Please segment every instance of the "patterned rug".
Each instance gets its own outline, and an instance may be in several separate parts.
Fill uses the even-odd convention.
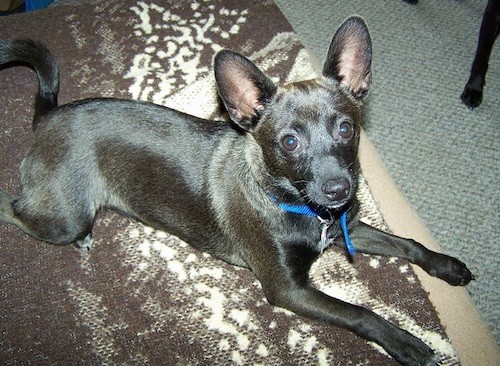
[[[177,238],[109,212],[103,212],[98,217],[94,232],[94,249],[86,255],[71,247],[50,246],[27,237],[14,227],[0,224],[0,358],[8,365],[88,365],[92,364],[245,365],[387,365],[396,364],[381,348],[342,329],[318,324],[268,304],[258,282],[251,272],[228,265],[192,248]],[[169,1],[103,0],[56,7],[36,12],[0,18],[0,38],[32,38],[43,42],[55,55],[61,70],[60,103],[91,97],[102,96],[147,100],[206,118],[220,118],[220,107],[213,78],[212,57],[221,48],[232,49],[249,57],[276,82],[283,83],[316,76],[309,55],[277,7],[270,1],[207,1],[189,2]],[[311,277],[318,287],[330,295],[367,307],[424,340],[440,355],[443,365],[459,365],[458,359],[426,294],[409,264],[404,260],[357,255],[351,264],[342,250],[331,248],[312,267]],[[37,85],[36,75],[26,66],[0,70],[0,185],[11,192],[18,192],[19,165],[30,143],[33,98]],[[363,204],[361,215],[364,221],[388,230],[363,179],[359,194]]]

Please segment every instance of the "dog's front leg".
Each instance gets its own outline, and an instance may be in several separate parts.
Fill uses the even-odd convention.
[[[371,311],[362,307],[350,304],[331,297],[314,288],[310,284],[301,285],[294,283],[284,283],[273,278],[271,283],[263,283],[263,287],[269,302],[273,305],[287,309],[299,315],[329,324],[342,327],[351,331],[366,340],[373,341],[381,346],[396,360],[403,365],[437,365],[437,358],[432,350],[419,339],[407,332],[395,326]]]
[[[269,244],[260,248],[258,257],[254,257],[250,266],[260,281],[268,301],[273,305],[287,309],[299,315],[325,323],[345,328],[365,339],[375,342],[384,348],[395,360],[404,365],[436,365],[436,358],[433,351],[420,340],[409,333],[397,327],[371,311],[362,307],[351,304],[329,296],[310,285],[308,274],[311,265],[319,254],[306,245],[288,243],[283,245],[273,246]]]
[[[398,257],[406,259],[419,266],[431,275],[444,280],[450,284],[455,286],[468,284],[474,277],[464,263],[455,258],[429,250],[415,240],[402,238],[398,236],[389,234],[374,228],[361,222],[353,228],[350,233],[352,241],[358,251],[368,254]],[[336,239],[335,244],[339,245],[343,245],[342,239]]]

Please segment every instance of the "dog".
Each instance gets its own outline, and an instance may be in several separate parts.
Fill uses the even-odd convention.
[[[74,243],[83,250],[91,249],[93,219],[100,208],[109,207],[151,226],[176,235],[193,246],[231,264],[250,269],[260,282],[270,304],[287,309],[299,315],[348,329],[366,339],[377,343],[402,365],[435,365],[439,360],[432,350],[420,340],[367,309],[330,297],[312,286],[308,277],[309,268],[328,246],[333,245],[364,253],[404,258],[452,285],[467,285],[474,277],[465,265],[457,259],[430,251],[415,241],[388,234],[358,221],[357,185],[360,168],[357,156],[363,100],[370,89],[372,48],[368,27],[362,18],[354,16],[344,22],[333,36],[321,77],[278,87],[249,60],[238,53],[222,49],[213,60],[218,93],[232,122],[209,121],[147,102],[102,98],[82,100],[57,107],[58,71],[54,57],[42,44],[27,40],[0,41],[0,64],[13,63],[29,64],[38,72],[39,88],[35,101],[33,142],[21,166],[22,194],[18,197],[0,189],[0,221],[13,224],[36,239],[59,245]]]
[[[500,32],[500,2],[496,0],[489,0],[484,13],[480,29],[476,53],[472,65],[469,78],[461,95],[462,102],[471,109],[478,107],[482,101],[486,73],[488,68],[488,64],[493,45]]]

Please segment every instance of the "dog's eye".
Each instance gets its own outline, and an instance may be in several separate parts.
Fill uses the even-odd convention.
[[[352,123],[348,122],[342,122],[339,126],[339,134],[342,138],[347,139],[351,138],[354,134],[354,129]]]
[[[281,141],[282,146],[283,146],[286,151],[292,151],[296,150],[299,146],[299,142],[296,136],[290,135],[286,135]]]

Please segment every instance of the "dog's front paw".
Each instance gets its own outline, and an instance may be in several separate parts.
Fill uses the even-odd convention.
[[[401,352],[403,358],[396,359],[401,365],[410,366],[435,366],[439,365],[439,357],[428,347],[424,345],[426,347],[418,349],[412,348],[408,348]]]
[[[435,255],[430,262],[432,264],[426,270],[431,275],[439,278],[454,286],[462,286],[467,285],[471,281],[475,279],[474,275],[470,271],[464,263],[457,259],[446,255],[435,253]]]
[[[418,338],[403,330],[399,329],[398,333],[394,334],[397,338],[397,341],[393,344],[397,345],[397,348],[392,350],[385,348],[395,360],[402,365],[411,366],[435,366],[439,364],[439,357],[434,352],[434,351]]]

